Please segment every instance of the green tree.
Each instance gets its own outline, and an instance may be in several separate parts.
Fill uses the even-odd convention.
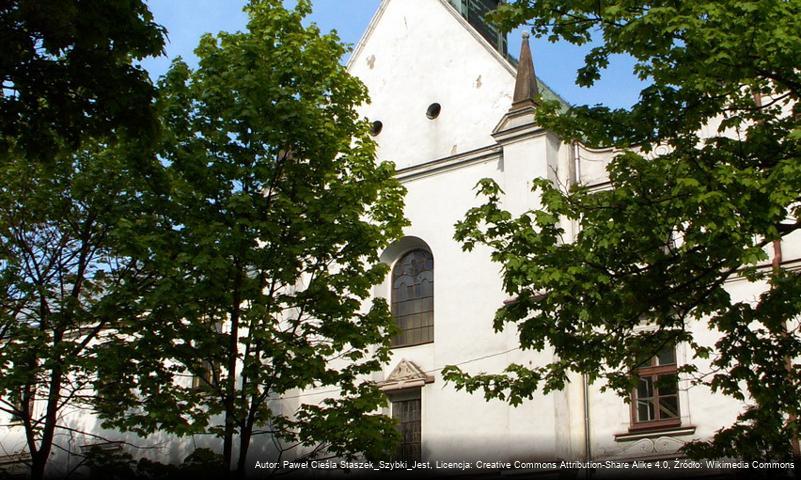
[[[147,327],[131,334],[133,341],[106,345],[104,376],[118,380],[105,393],[107,425],[146,434],[159,429],[182,434],[210,432],[222,438],[224,467],[245,475],[248,450],[254,435],[269,435],[275,443],[278,458],[295,445],[306,449],[303,455],[382,455],[396,436],[390,418],[371,413],[386,401],[382,393],[364,379],[387,361],[393,322],[385,301],[377,300],[364,309],[363,301],[388,272],[376,255],[400,234],[405,222],[402,212],[404,190],[395,179],[392,163],[375,164],[375,146],[356,108],[368,99],[365,87],[338,62],[346,50],[334,32],[322,36],[316,26],[303,27],[302,20],[310,11],[310,2],[303,0],[290,12],[277,0],[254,0],[245,8],[249,16],[248,31],[204,36],[196,51],[200,65],[195,72],[178,60],[159,84],[166,137],[163,154],[172,189],[162,211],[163,233],[146,239],[150,249],[145,264],[163,278],[145,300],[148,314],[132,322]],[[338,389],[338,395],[318,404],[301,393],[310,388]],[[286,394],[297,399],[298,407],[278,399]]]
[[[139,135],[151,135],[155,124],[151,109],[153,87],[146,72],[131,62],[148,56],[161,54],[164,43],[164,30],[153,22],[152,15],[142,0],[10,0],[0,3],[0,74],[3,83],[0,98],[0,151],[5,152],[15,145],[30,158],[41,156],[48,159],[62,144],[75,148],[87,137],[102,135],[120,129]]]
[[[43,478],[58,430],[68,428],[61,414],[75,408],[90,408],[94,342],[114,325],[120,310],[135,304],[125,291],[136,274],[135,262],[123,252],[121,228],[137,218],[141,191],[150,187],[142,178],[151,177],[159,167],[146,152],[146,142],[135,145],[125,138],[154,139],[157,132],[152,107],[153,85],[134,61],[163,51],[164,34],[142,1],[48,0],[13,0],[0,3],[0,176],[0,370],[0,410],[23,426],[34,479]]]
[[[535,181],[543,206],[516,217],[500,208],[501,189],[491,179],[480,182],[479,191],[487,200],[457,225],[456,237],[468,251],[478,244],[491,247],[493,260],[502,264],[504,289],[518,300],[497,310],[495,329],[516,324],[522,349],[553,349],[555,361],[534,367],[511,365],[501,374],[467,375],[452,366],[443,374],[460,388],[518,403],[540,388],[545,392],[563,388],[570,372],[584,373],[627,398],[634,384],[637,367],[666,345],[685,343],[695,359],[711,362],[708,371],[700,372],[692,363],[679,368],[685,377],[749,404],[734,424],[719,431],[710,442],[695,443],[687,452],[697,456],[734,455],[749,458],[798,458],[798,435],[801,407],[800,342],[797,316],[801,313],[801,275],[781,264],[781,240],[791,236],[796,243],[801,222],[801,123],[801,69],[801,1],[766,2],[739,0],[691,1],[611,1],[515,0],[495,11],[493,18],[506,28],[526,23],[536,35],[591,47],[576,82],[587,87],[600,77],[611,55],[626,54],[635,58],[634,72],[648,84],[635,105],[627,109],[580,106],[561,112],[558,106],[540,99],[537,121],[569,141],[622,149],[609,166],[610,184],[607,190],[593,192],[577,184],[566,192],[543,180]],[[736,276],[764,291],[755,302],[733,300],[723,284]],[[720,334],[712,345],[694,339],[690,327],[701,323]],[[565,227],[573,221],[580,229],[574,241],[564,243]],[[646,155],[661,144],[669,152],[647,160]]]
[[[149,187],[140,169],[142,160],[139,150],[121,146],[113,148],[96,143],[68,156],[59,156],[51,162],[31,162],[19,156],[6,157],[0,165],[0,333],[0,411],[16,419],[24,431],[33,479],[43,479],[57,433],[73,429],[63,415],[78,409],[92,410],[92,385],[95,380],[94,349],[101,337],[109,338],[114,335],[118,319],[131,317],[138,289],[148,282],[133,259],[125,254],[129,227],[140,217],[141,193]]]

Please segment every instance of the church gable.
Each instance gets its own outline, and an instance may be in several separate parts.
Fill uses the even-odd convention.
[[[363,106],[362,113],[371,120],[382,122],[382,130],[376,137],[379,147],[379,159],[394,161],[400,169],[493,144],[492,131],[511,104],[515,81],[513,67],[482,37],[460,15],[447,0],[384,0],[363,39],[354,53],[349,65],[350,71],[361,79],[369,88],[372,104]]]

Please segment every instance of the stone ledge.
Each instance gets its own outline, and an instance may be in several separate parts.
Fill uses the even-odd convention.
[[[620,442],[633,441],[648,438],[668,437],[677,436],[690,435],[694,433],[697,427],[693,426],[676,426],[666,428],[652,429],[639,431],[620,433],[614,435],[615,441]]]

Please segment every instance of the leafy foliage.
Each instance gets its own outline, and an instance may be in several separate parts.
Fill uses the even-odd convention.
[[[214,480],[224,474],[220,469],[221,462],[220,455],[208,449],[198,448],[185,458],[180,465],[167,465],[144,458],[135,459],[131,454],[123,450],[105,450],[98,446],[94,446],[82,455],[82,460],[74,470],[82,469],[86,471],[83,477],[92,480],[168,480],[183,478],[190,478],[198,480]]]
[[[516,324],[523,349],[552,349],[555,361],[535,368],[512,364],[503,374],[468,375],[451,366],[443,374],[458,387],[517,403],[539,389],[546,392],[563,388],[572,372],[584,373],[628,398],[637,366],[668,344],[685,344],[695,362],[679,367],[685,378],[750,404],[734,425],[721,430],[710,443],[696,443],[687,450],[695,456],[739,455],[749,458],[786,458],[797,455],[801,389],[798,361],[801,350],[798,322],[801,306],[801,275],[780,265],[781,240],[790,237],[797,243],[801,219],[801,103],[801,75],[797,66],[801,48],[801,2],[713,1],[676,2],[615,0],[609,1],[518,0],[502,6],[492,16],[507,29],[525,22],[536,35],[578,44],[595,41],[576,80],[579,85],[590,85],[600,77],[611,55],[628,54],[636,59],[635,73],[650,84],[631,109],[579,106],[562,113],[556,104],[540,100],[537,122],[568,140],[620,150],[609,166],[609,187],[598,191],[579,184],[564,192],[542,178],[533,184],[541,195],[541,207],[516,217],[501,209],[501,188],[491,180],[483,180],[477,189],[487,202],[471,210],[457,226],[456,238],[469,250],[480,244],[491,247],[493,260],[502,264],[505,290],[517,300],[497,310],[495,329]],[[762,294],[756,299],[736,298],[727,287],[730,281],[748,282]],[[711,342],[693,334],[701,324],[719,335]],[[580,227],[575,239],[565,234],[571,224]]]
[[[142,219],[141,192],[151,187],[148,177],[142,176],[140,149],[120,143],[114,149],[94,141],[79,151],[51,162],[32,162],[17,156],[5,159],[0,165],[0,329],[0,410],[22,423],[32,461],[34,478],[42,478],[56,431],[65,427],[61,417],[65,409],[90,408],[95,368],[94,348],[101,337],[113,337],[119,319],[132,316],[140,286],[147,283],[147,277],[129,255],[126,232],[131,224]]]
[[[145,57],[162,54],[165,31],[153,22],[152,15],[142,0],[11,0],[0,3],[0,32],[3,47],[0,53],[0,76],[2,80],[2,92],[0,96],[0,151],[15,147],[31,158],[51,158],[54,151],[65,145],[75,148],[87,137],[102,135],[120,129],[135,135],[150,135],[155,125],[151,109],[153,87],[145,71],[131,62]]]
[[[93,348],[99,336],[113,336],[118,317],[131,317],[140,284],[147,284],[129,253],[124,229],[142,219],[141,193],[158,185],[159,166],[146,144],[155,140],[157,132],[152,109],[153,84],[134,61],[162,52],[165,31],[154,23],[145,3],[137,0],[89,1],[13,0],[0,3],[0,77],[0,293],[0,411],[23,426],[34,480],[44,475],[57,430],[65,428],[62,413],[90,407],[95,370]]]
[[[277,458],[297,446],[307,455],[379,456],[396,437],[391,419],[372,413],[387,400],[365,379],[387,361],[393,322],[385,301],[377,300],[367,309],[362,302],[388,272],[376,255],[401,233],[404,188],[394,179],[394,165],[374,162],[375,146],[356,108],[368,99],[366,88],[337,62],[346,50],[334,33],[322,35],[316,26],[303,27],[302,20],[310,11],[310,2],[302,1],[290,12],[277,0],[250,2],[248,32],[205,35],[198,46],[199,68],[193,72],[179,59],[160,83],[159,111],[164,121],[166,137],[161,154],[170,180],[170,195],[152,198],[159,206],[161,231],[140,236],[144,266],[161,278],[144,299],[147,314],[131,320],[130,340],[105,344],[102,376],[115,382],[101,382],[106,425],[142,433],[165,430],[180,434],[211,432],[223,438],[223,465],[232,466],[234,439],[239,438],[237,470],[243,475],[249,445],[254,435],[272,435]],[[321,402],[300,392],[317,389],[339,390],[339,397]]]

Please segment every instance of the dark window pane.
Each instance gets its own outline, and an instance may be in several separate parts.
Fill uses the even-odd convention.
[[[674,395],[670,396],[659,396],[659,415],[660,419],[678,418],[679,414],[679,410],[678,397]]]
[[[671,346],[663,348],[656,356],[657,361],[656,364],[659,365],[667,365],[676,363],[675,349]]]
[[[660,396],[667,395],[673,395],[677,394],[677,386],[678,379],[676,374],[671,374],[667,375],[662,375],[658,377],[657,385],[656,385]]]
[[[433,310],[429,310],[427,311],[421,312],[420,316],[421,318],[421,326],[433,326]]]
[[[398,449],[397,457],[401,460],[405,460],[409,461],[420,460],[421,426],[420,398],[407,400],[392,402],[392,417],[398,421],[397,427],[401,437],[401,443]]]
[[[422,250],[415,250],[406,254],[395,264],[392,274],[392,301],[391,308],[400,332],[393,339],[392,346],[398,346],[425,343],[433,341],[433,328],[426,328],[433,326],[433,258],[429,251]]]
[[[641,377],[639,381],[637,392],[637,397],[641,399],[653,397],[653,383],[651,377]]]

